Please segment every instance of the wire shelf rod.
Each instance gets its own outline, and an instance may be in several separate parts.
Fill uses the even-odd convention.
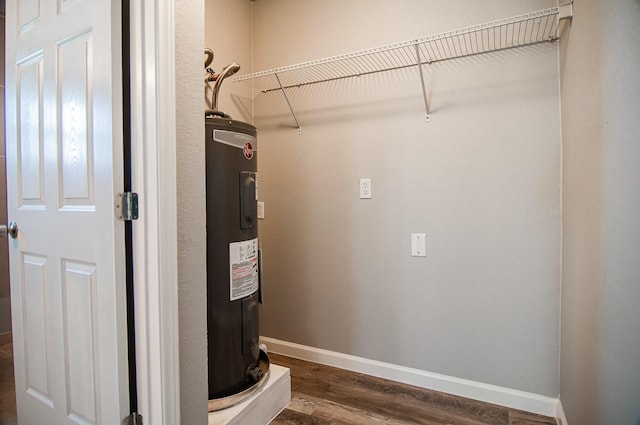
[[[412,64],[401,65],[387,69],[374,70],[361,72],[355,75],[330,77],[322,80],[318,80],[288,84],[284,84],[282,88],[286,89],[299,88],[311,85],[345,79],[348,78],[356,78],[378,73],[403,69],[414,67],[418,65],[417,63],[410,63]],[[538,42],[533,42],[531,43],[521,44],[517,46],[510,46],[498,49],[491,50],[491,52],[495,52],[506,51],[522,47],[532,46],[540,43]],[[420,65],[432,65],[436,63],[444,62],[452,58],[443,58],[427,61],[423,60]],[[488,52],[482,52],[471,53],[455,58],[457,59],[465,58],[482,55]],[[275,91],[281,91],[280,86],[272,88],[268,88],[260,90],[261,93],[267,93]]]

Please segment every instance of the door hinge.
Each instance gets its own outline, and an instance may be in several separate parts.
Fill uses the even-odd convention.
[[[123,221],[130,221],[138,219],[138,194],[134,192],[126,192],[122,193],[117,193],[115,200],[115,214],[117,219]]]
[[[143,417],[139,414],[135,412],[132,412],[126,419],[124,423],[127,425],[143,425]]]

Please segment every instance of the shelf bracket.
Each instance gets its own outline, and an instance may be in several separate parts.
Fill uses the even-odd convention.
[[[559,20],[567,19],[571,19],[573,16],[573,1],[570,1],[570,2],[558,5],[558,16]]]
[[[425,107],[426,112],[425,119],[427,122],[430,121],[430,111],[427,94],[424,80],[424,76],[422,66],[422,62],[420,54],[419,45],[417,42],[415,45],[417,64],[419,71],[420,75],[420,79],[422,90]]]
[[[275,76],[279,86],[283,94],[290,111],[296,124],[298,132],[298,134],[301,134],[301,127],[295,114],[291,104],[284,88],[277,73],[274,73]]]

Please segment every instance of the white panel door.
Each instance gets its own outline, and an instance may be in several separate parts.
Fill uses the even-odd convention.
[[[10,240],[11,289],[18,419],[20,424],[119,424],[128,414],[128,389],[124,255],[124,226],[114,218],[113,203],[114,193],[122,190],[122,99],[120,2],[104,0],[13,0],[6,2],[6,113],[8,217],[18,223],[18,238]]]

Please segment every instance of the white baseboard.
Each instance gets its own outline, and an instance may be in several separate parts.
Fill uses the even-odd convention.
[[[401,366],[350,355],[302,345],[261,336],[261,342],[266,344],[269,351],[287,356],[353,371],[446,393],[551,417],[555,418],[558,410],[558,399],[527,392],[497,386]]]
[[[568,425],[568,421],[566,417],[565,413],[563,409],[562,403],[560,399],[558,399],[557,410],[556,416],[558,425]]]

